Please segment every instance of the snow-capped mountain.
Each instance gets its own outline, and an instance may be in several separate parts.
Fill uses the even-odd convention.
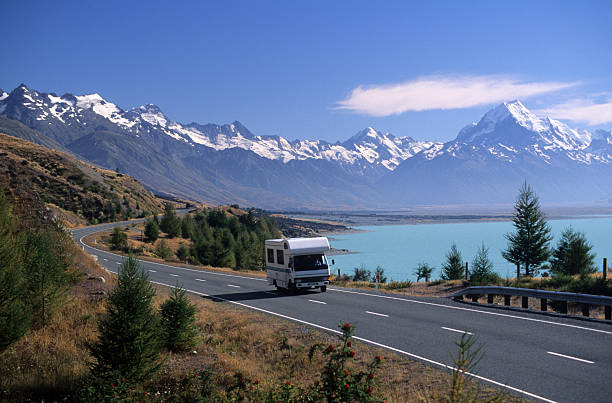
[[[395,189],[396,197],[403,196],[413,200],[423,199],[422,195],[427,194],[428,200],[477,203],[484,202],[510,200],[523,180],[530,182],[541,192],[545,201],[593,201],[611,193],[604,190],[612,185],[612,133],[603,131],[592,133],[586,130],[572,129],[562,122],[533,114],[519,100],[498,105],[488,112],[479,121],[462,128],[455,140],[442,144],[436,144],[403,163],[393,174],[386,177],[381,182],[384,186]],[[418,194],[406,195],[407,183],[423,191]]]
[[[338,143],[333,144],[322,140],[295,140],[291,141],[279,136],[259,136],[252,133],[239,122],[223,125],[208,124],[202,125],[197,123],[185,124],[170,120],[158,106],[151,104],[141,106],[125,111],[97,94],[77,96],[70,94],[61,96],[51,93],[40,93],[21,85],[9,94],[3,93],[2,98],[6,116],[17,118],[32,127],[41,129],[41,125],[62,124],[78,129],[86,127],[93,117],[97,121],[93,124],[106,126],[113,125],[120,129],[138,137],[142,136],[154,141],[155,135],[163,134],[173,139],[195,146],[203,146],[218,150],[237,148],[251,151],[262,157],[286,163],[293,160],[319,159],[335,162],[349,169],[364,172],[372,168],[395,169],[402,161],[431,146],[433,142],[416,141],[409,137],[396,137],[388,133],[383,133],[369,127],[358,133],[342,144]]]
[[[0,130],[55,148],[68,150],[88,161],[113,169],[118,168],[148,184],[153,190],[215,202],[235,202],[270,208],[395,208],[413,204],[512,203],[518,188],[525,179],[534,186],[544,202],[594,202],[610,199],[612,186],[612,132],[574,129],[559,121],[534,115],[519,101],[504,103],[490,110],[478,121],[463,128],[454,140],[447,142],[417,141],[410,137],[399,137],[367,127],[343,142],[331,143],[317,139],[291,140],[278,136],[262,136],[254,134],[238,121],[224,125],[175,122],[156,105],[150,104],[124,110],[98,94],[81,95],[42,93],[21,85],[9,93],[0,90]]]

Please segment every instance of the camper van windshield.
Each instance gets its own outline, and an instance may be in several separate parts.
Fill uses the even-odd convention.
[[[303,255],[295,256],[293,260],[294,262],[294,270],[297,271],[309,270],[326,269],[328,268],[327,261],[325,255],[321,254],[313,254],[311,255]]]

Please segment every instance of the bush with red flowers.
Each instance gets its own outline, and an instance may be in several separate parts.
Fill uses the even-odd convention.
[[[340,344],[336,346],[330,345],[326,348],[321,344],[313,345],[308,356],[312,360],[317,351],[322,351],[323,355],[328,357],[328,361],[321,375],[321,381],[317,381],[313,387],[311,396],[318,395],[317,401],[323,399],[329,402],[349,402],[353,401],[366,402],[382,402],[383,399],[375,395],[376,383],[376,371],[382,364],[382,357],[378,356],[368,365],[365,371],[351,371],[346,365],[354,365],[357,354],[352,348],[352,340],[355,329],[349,322],[338,325],[342,332],[340,339]]]

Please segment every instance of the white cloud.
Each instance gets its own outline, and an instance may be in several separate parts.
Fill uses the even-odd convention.
[[[349,97],[338,103],[335,109],[348,110],[374,116],[385,116],[403,113],[409,111],[419,111],[441,109],[459,109],[501,102],[519,98],[525,98],[571,87],[579,83],[561,82],[524,82],[512,77],[491,75],[485,76],[429,76],[398,84],[384,85],[366,87],[362,86],[353,89]]]
[[[549,116],[556,119],[562,119],[585,124],[589,126],[594,126],[608,123],[612,123],[612,96],[602,103],[595,103],[595,101],[590,99],[576,99],[560,104],[536,111],[537,114]]]

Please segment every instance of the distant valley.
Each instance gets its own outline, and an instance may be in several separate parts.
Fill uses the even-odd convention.
[[[332,143],[316,139],[291,141],[279,136],[257,136],[238,121],[225,125],[174,122],[156,106],[150,104],[124,110],[97,94],[82,95],[43,93],[22,85],[8,93],[0,90],[0,132],[25,139],[49,148],[71,153],[79,158],[108,169],[121,171],[135,177],[157,194],[190,198],[216,204],[234,203],[271,209],[393,209],[427,205],[464,205],[511,204],[521,183],[526,180],[534,186],[544,204],[612,204],[612,132],[577,130],[553,119],[537,117],[518,101],[503,103],[485,114],[480,120],[463,128],[454,140],[444,143],[433,141],[419,141],[409,136],[398,136],[368,127],[342,142]]]

